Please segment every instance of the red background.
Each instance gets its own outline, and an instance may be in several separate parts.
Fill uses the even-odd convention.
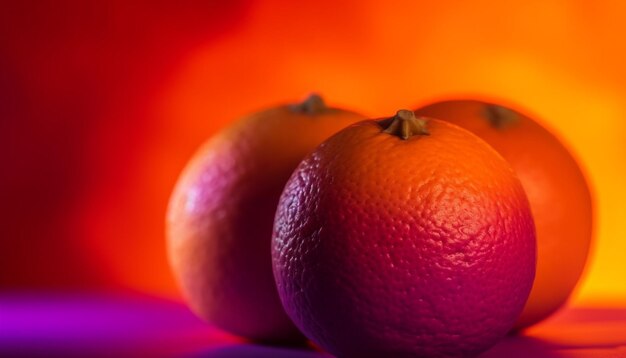
[[[241,1],[189,1],[185,2],[121,1],[91,2],[77,1],[5,2],[0,9],[0,153],[2,168],[0,172],[1,264],[0,288],[97,288],[117,286],[122,282],[114,276],[110,266],[118,264],[98,257],[98,251],[87,250],[97,239],[110,243],[113,251],[129,255],[135,270],[146,274],[152,270],[159,275],[159,280],[167,280],[162,253],[162,220],[167,191],[139,197],[134,176],[149,141],[156,136],[155,122],[148,112],[156,96],[170,78],[186,53],[199,44],[216,41],[244,18],[248,5]],[[176,174],[170,173],[170,183]]]

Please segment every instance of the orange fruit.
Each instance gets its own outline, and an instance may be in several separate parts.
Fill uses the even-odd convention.
[[[277,210],[272,245],[274,273],[280,297],[287,313],[307,337],[334,355],[352,357],[470,356],[489,348],[510,330],[526,302],[533,280],[535,268],[535,231],[526,195],[512,168],[495,150],[470,132],[443,121],[416,118],[411,111],[402,110],[392,119],[364,121],[346,128],[323,143],[300,164],[286,185]]]
[[[362,119],[361,115],[344,110],[326,107],[319,96],[313,95],[300,105],[286,105],[260,112],[244,118],[215,136],[202,146],[183,171],[171,197],[167,218],[169,260],[176,278],[189,305],[195,313],[217,326],[232,333],[255,340],[272,342],[296,340],[302,337],[284,312],[277,294],[272,272],[270,246],[274,213],[284,185],[293,171],[304,156],[326,138],[348,125]]]
[[[514,168],[528,196],[536,227],[538,244],[537,273],[530,297],[523,312],[516,325],[516,329],[527,327],[547,317],[564,304],[578,281],[586,262],[592,238],[592,200],[589,188],[582,172],[575,160],[559,139],[531,118],[514,110],[490,103],[472,100],[454,100],[432,104],[415,111],[420,115],[430,116],[448,121],[469,130],[483,139],[499,152]]]

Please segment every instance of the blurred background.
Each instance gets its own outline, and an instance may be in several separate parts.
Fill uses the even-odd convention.
[[[332,105],[347,107],[375,117],[390,115],[400,108],[414,108],[433,100],[459,95],[499,99],[535,114],[568,144],[584,168],[594,190],[596,206],[596,237],[588,269],[573,299],[574,303],[609,305],[626,304],[626,225],[624,205],[626,201],[626,3],[619,1],[518,0],[504,1],[329,1],[232,0],[228,1],[109,1],[94,2],[76,1],[28,1],[2,2],[0,15],[0,292],[78,291],[137,292],[176,300],[180,297],[167,266],[164,239],[164,217],[169,194],[183,166],[202,141],[238,117],[278,103],[297,101],[313,90],[322,93]]]

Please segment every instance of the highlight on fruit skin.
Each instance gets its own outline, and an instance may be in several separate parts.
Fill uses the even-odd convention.
[[[525,304],[533,282],[535,267],[535,230],[527,198],[518,179],[507,162],[482,140],[465,130],[440,120],[415,117],[411,111],[401,110],[391,118],[361,122],[344,129],[327,140],[305,158],[291,176],[281,196],[275,219],[272,246],[273,269],[279,294],[287,313],[306,336],[325,350],[339,357],[400,357],[433,356],[467,357],[476,355],[492,346],[510,330]]]
[[[167,245],[169,261],[175,277],[188,304],[193,311],[208,322],[231,333],[257,341],[273,343],[303,342],[304,338],[285,313],[278,297],[272,272],[270,246],[275,209],[285,183],[302,158],[326,138],[343,128],[365,118],[357,113],[327,106],[319,95],[313,94],[301,103],[277,106],[245,117],[211,137],[195,154],[182,173],[171,196],[167,217]]]
[[[491,102],[469,99],[452,99],[430,104],[416,110],[416,114],[441,119],[462,127],[479,136],[499,152],[514,168],[528,196],[536,227],[538,244],[537,272],[533,288],[525,308],[515,326],[517,331],[543,320],[563,306],[574,289],[584,269],[593,238],[593,201],[590,188],[582,170],[576,160],[560,139],[534,119],[519,111]]]

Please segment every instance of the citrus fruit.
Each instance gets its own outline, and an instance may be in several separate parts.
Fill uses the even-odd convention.
[[[273,268],[279,294],[287,313],[306,336],[331,353],[341,357],[470,356],[489,348],[510,330],[522,309],[530,291],[535,271],[535,231],[526,196],[513,170],[499,154],[483,141],[469,132],[444,121],[416,118],[411,111],[402,110],[390,119],[364,121],[346,128],[324,142],[301,163],[286,185],[277,209],[272,244]]]
[[[511,109],[490,103],[472,100],[454,100],[432,104],[418,110],[417,114],[430,116],[448,121],[469,130],[483,139],[499,152],[514,168],[527,194],[533,215],[537,232],[537,270],[534,285],[525,308],[516,325],[516,329],[521,329],[544,319],[564,304],[577,283],[585,265],[592,237],[592,198],[582,171],[570,153],[559,140],[545,128],[529,117]]]
[[[319,96],[313,95],[299,105],[286,105],[266,110],[244,118],[216,135],[203,145],[187,165],[178,181],[170,200],[167,218],[169,260],[176,278],[189,305],[198,315],[217,326],[232,333],[259,341],[275,342],[295,340],[302,337],[284,312],[277,294],[272,272],[270,247],[274,214],[282,189],[292,172],[305,155],[325,139],[347,125],[363,119],[360,115],[344,110],[326,107]]]

